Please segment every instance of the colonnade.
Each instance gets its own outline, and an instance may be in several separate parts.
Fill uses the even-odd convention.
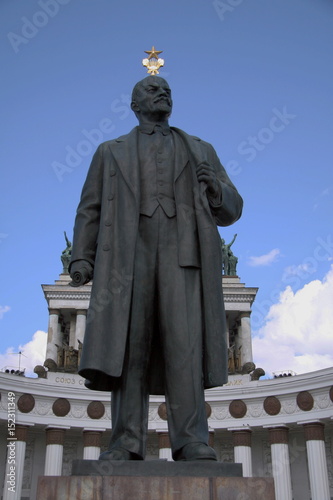
[[[324,424],[317,420],[298,423],[303,427],[306,447],[311,496],[312,500],[330,500],[329,485],[324,436]],[[276,500],[293,500],[288,440],[289,442],[289,429],[285,424],[277,426],[267,426],[269,440],[271,451],[271,463],[275,486]],[[21,496],[26,444],[30,427],[22,425],[16,425],[15,436],[7,447],[6,477],[3,492],[3,500],[20,500]],[[45,427],[46,452],[45,457],[44,476],[61,476],[62,472],[64,443],[68,427],[59,425]],[[252,450],[251,445],[252,429],[246,426],[227,429],[232,433],[234,452],[234,462],[242,464],[244,477],[252,477]],[[92,428],[84,428],[83,433],[83,459],[97,460],[101,451],[101,442],[104,429]],[[172,460],[169,437],[166,431],[158,431],[159,453],[159,459]],[[210,432],[210,445],[213,445],[214,432]],[[15,484],[15,488],[10,488],[12,478]]]
[[[48,333],[47,344],[46,359],[52,359],[56,364],[58,361],[58,346],[62,346],[63,342],[63,335],[61,331],[61,325],[59,320],[61,313],[61,309],[49,309],[49,314]],[[70,315],[70,323],[68,345],[77,349],[79,342],[83,343],[84,336],[86,325],[86,320],[87,310],[81,309],[83,310],[73,310]]]
[[[48,333],[46,359],[51,359],[57,363],[58,357],[58,346],[62,345],[63,341],[61,329],[61,325],[59,319],[62,313],[62,309],[53,309],[49,308],[49,314]],[[239,322],[238,333],[236,339],[236,349],[241,348],[242,365],[253,360],[252,351],[251,329],[250,318],[251,311],[245,311],[240,313],[239,318]],[[70,322],[68,344],[76,349],[78,348],[78,341],[82,343],[83,342],[86,325],[86,320],[87,310],[81,310],[73,310],[70,314]]]

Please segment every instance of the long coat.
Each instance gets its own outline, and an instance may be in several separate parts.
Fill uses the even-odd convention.
[[[112,391],[121,376],[129,326],[135,250],[139,220],[140,192],[138,152],[138,129],[136,126],[129,134],[100,145],[94,156],[84,185],[75,223],[71,267],[78,260],[88,261],[94,269],[92,290],[79,373],[86,378],[87,387],[97,390]],[[180,266],[193,266],[201,268],[203,295],[204,322],[203,343],[203,371],[205,388],[223,385],[227,380],[227,359],[226,324],[221,282],[222,269],[221,256],[221,245],[217,225],[224,226],[230,225],[240,217],[242,209],[242,199],[226,173],[211,145],[178,129],[172,127],[175,139],[176,161],[174,183],[174,193],[176,203]],[[215,207],[208,201],[205,184],[197,181],[196,166],[205,161],[215,168],[222,189],[222,203]],[[156,351],[151,358],[154,363],[150,378],[150,394],[163,394],[163,364]],[[176,148],[181,140],[185,147]]]

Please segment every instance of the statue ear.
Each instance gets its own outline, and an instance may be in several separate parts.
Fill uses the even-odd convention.
[[[137,105],[136,101],[133,100],[131,103],[131,109],[135,112],[139,112],[140,110],[138,104]]]

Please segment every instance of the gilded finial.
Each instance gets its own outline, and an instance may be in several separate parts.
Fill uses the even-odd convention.
[[[147,67],[147,71],[150,75],[154,75],[159,74],[159,71],[160,67],[164,66],[164,59],[160,58],[159,59],[159,54],[163,52],[164,51],[157,51],[153,45],[151,51],[144,51],[147,55],[148,53],[148,58],[143,59],[142,62],[143,66]]]

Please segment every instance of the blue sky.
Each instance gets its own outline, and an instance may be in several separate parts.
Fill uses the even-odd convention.
[[[154,1],[82,0],[2,0],[0,5],[2,142],[0,151],[1,171],[1,199],[0,241],[1,263],[0,311],[0,367],[15,363],[15,355],[7,355],[10,347],[15,353],[22,346],[29,358],[43,335],[34,333],[47,330],[48,312],[40,285],[53,283],[61,271],[60,255],[65,246],[63,231],[71,238],[76,208],[91,157],[98,143],[126,133],[137,123],[129,107],[131,89],[146,74],[140,62],[152,45],[164,52],[165,66],[161,73],[168,81],[173,91],[174,109],[170,123],[213,144],[219,156],[244,199],[244,212],[241,220],[220,233],[229,242],[238,233],[233,249],[239,259],[238,273],[247,286],[260,287],[252,316],[255,362],[268,371],[291,368],[298,372],[322,368],[333,364],[332,331],[333,259],[332,200],[333,3],[329,0],[224,0],[215,1],[171,0],[167,3]]]

